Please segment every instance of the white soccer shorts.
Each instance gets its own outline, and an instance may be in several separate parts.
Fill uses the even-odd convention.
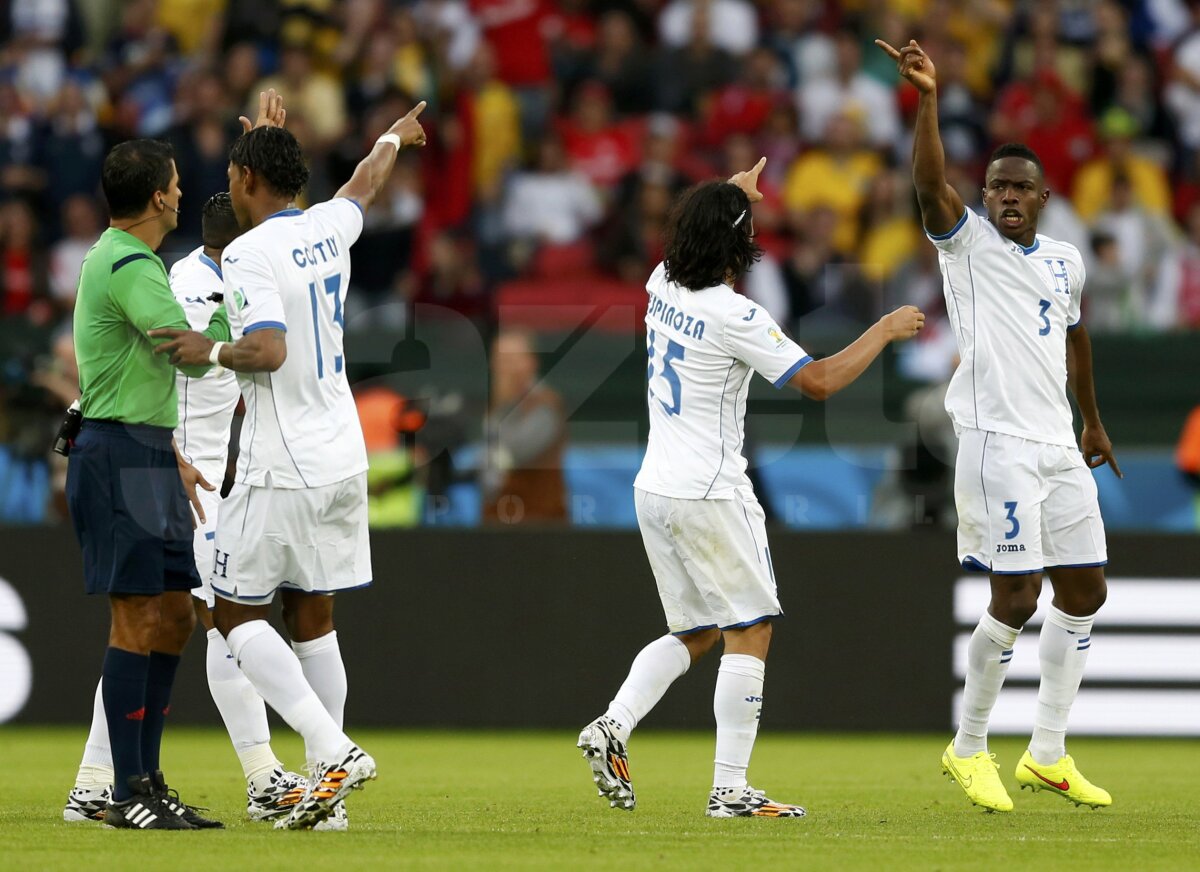
[[[369,585],[372,579],[368,525],[366,472],[321,488],[287,489],[235,484],[221,508],[210,575],[213,591],[225,600],[254,605],[270,603],[278,589],[328,594]]]
[[[635,489],[635,503],[639,527],[657,585],[670,633],[681,634],[706,628],[737,629],[782,614],[766,534],[763,510],[749,488],[738,488],[732,500],[677,499]]]
[[[210,577],[213,565],[214,543],[218,519],[222,502],[220,491],[225,475],[224,463],[197,461],[195,465],[208,483],[213,484],[217,490],[209,491],[197,486],[196,492],[205,512],[206,520],[202,524],[191,508],[197,524],[194,530],[194,550],[195,560],[201,581],[201,586],[192,590],[193,595],[204,602],[210,609],[216,604]]]
[[[1059,567],[1103,566],[1107,561],[1106,540],[1093,477],[1078,448],[1043,443],[994,432],[966,429],[960,432],[955,481],[955,497],[959,517],[958,556],[963,568],[1000,574],[1023,574]]]

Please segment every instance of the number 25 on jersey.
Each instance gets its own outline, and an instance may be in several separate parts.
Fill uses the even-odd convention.
[[[684,360],[686,348],[667,338],[665,351],[659,355],[657,351],[656,332],[650,329],[647,336],[647,351],[649,362],[647,373],[650,393],[658,400],[668,415],[678,415],[682,407],[681,384],[678,372],[671,366],[675,360]],[[666,383],[670,393],[670,402],[661,398],[654,389],[655,367],[656,357],[660,357],[659,374]]]

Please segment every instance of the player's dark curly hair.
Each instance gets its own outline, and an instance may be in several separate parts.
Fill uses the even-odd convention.
[[[202,208],[202,240],[205,245],[215,248],[223,248],[239,235],[240,229],[232,205],[232,200],[229,192],[220,192],[211,197]]]
[[[1000,159],[1008,157],[1014,157],[1030,161],[1038,168],[1039,173],[1044,174],[1044,168],[1041,160],[1034,150],[1023,144],[1010,142],[998,146],[992,153],[988,160],[988,165]]]
[[[274,193],[291,198],[297,196],[308,182],[309,173],[298,142],[293,134],[283,128],[259,127],[242,134],[233,144],[230,154],[230,162],[237,166],[252,170],[263,179]]]
[[[139,139],[123,142],[112,148],[104,160],[101,183],[111,217],[118,219],[137,217],[146,209],[155,193],[168,190],[173,174],[173,150],[170,144],[158,140]]]
[[[737,280],[762,256],[762,251],[755,242],[751,229],[751,205],[745,192],[732,183],[711,180],[694,186],[681,195],[672,208],[667,225],[664,261],[667,279],[694,292],[721,284],[730,273]]]

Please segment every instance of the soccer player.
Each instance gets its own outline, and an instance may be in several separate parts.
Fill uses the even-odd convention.
[[[616,808],[631,810],[635,805],[626,749],[630,734],[679,676],[723,639],[724,647],[713,700],[717,730],[714,778],[706,812],[709,817],[802,817],[806,812],[799,806],[775,802],[748,785],[747,770],[762,710],[765,663],[775,616],[782,615],[762,510],[752,491],[743,450],[746,402],[751,374],[757,372],[778,388],[789,385],[820,401],[853,382],[890,342],[915,336],[925,319],[915,307],[905,306],[886,316],[841,352],[817,362],[784,334],[767,311],[733,289],[761,252],[754,241],[751,204],[763,199],[756,187],[765,160],[725,182],[705,182],[682,194],[668,223],[665,258],[649,278],[647,318],[649,445],[635,484],[636,515],[670,631],[642,649],[605,714],[583,729],[578,740],[601,796]]]
[[[1048,573],[1055,593],[1039,638],[1041,677],[1032,741],[1015,768],[1021,788],[1048,789],[1078,804],[1110,806],[1110,795],[1084,778],[1064,748],[1068,715],[1078,690],[1089,650],[1093,618],[1106,599],[1106,542],[1091,469],[1107,463],[1121,475],[1099,415],[1093,382],[1090,340],[1080,320],[1085,271],[1079,252],[1072,245],[1037,234],[1038,217],[1049,197],[1038,155],[1021,144],[999,146],[988,162],[982,194],[987,219],[970,210],[946,180],[943,149],[938,130],[935,65],[914,40],[900,49],[875,41],[919,92],[913,158],[915,186],[926,232],[938,249],[948,313],[956,334],[961,361],[947,393],[946,407],[960,437],[954,492],[959,516],[958,558],[965,569],[990,573],[991,603],[972,636],[958,733],[942,755],[942,769],[962,788],[972,803],[995,812],[1014,808],[987,747],[987,727],[1020,631],[1036,610],[1044,573]],[[1077,446],[1066,388],[1071,387],[1084,420]]]
[[[284,770],[271,749],[265,705],[235,663],[223,638],[215,629],[211,612],[214,600],[208,576],[212,563],[215,531],[221,499],[218,492],[202,490],[198,493],[206,518],[193,532],[193,551],[202,586],[192,590],[196,619],[204,626],[207,638],[207,672],[209,687],[241,763],[247,783],[247,814],[254,820],[270,819],[290,812],[306,781],[301,776]],[[179,416],[174,438],[182,456],[197,469],[206,481],[219,484],[225,476],[231,424],[240,395],[234,372],[211,372],[199,377],[176,373]],[[221,252],[240,232],[228,192],[213,196],[202,208],[202,245],[174,265],[170,273],[170,287],[193,329],[203,329],[222,302]],[[72,822],[102,819],[113,781],[112,758],[103,706],[102,685],[97,688],[92,724],[79,771],[63,812],[64,820]]]
[[[133,140],[114,147],[105,158],[101,181],[111,216],[110,226],[88,253],[81,272],[74,322],[75,347],[79,368],[83,424],[71,450],[66,486],[67,503],[82,550],[87,593],[107,595],[112,621],[102,672],[101,702],[112,748],[113,793],[103,813],[109,827],[140,829],[188,829],[221,827],[220,823],[200,816],[169,791],[159,765],[161,740],[177,666],[195,622],[190,590],[200,585],[192,551],[192,522],[189,499],[203,521],[204,510],[195,494],[196,487],[212,488],[179,453],[172,436],[178,421],[175,373],[154,351],[153,329],[188,325],[185,314],[172,295],[164,265],[154,252],[177,223],[181,192],[170,146],[152,140]],[[218,310],[206,330],[206,341],[230,339],[228,317]],[[184,369],[190,375],[203,375],[207,364]]]
[[[223,263],[226,304],[238,341],[219,344],[196,332],[171,330],[156,334],[171,339],[159,349],[177,365],[209,360],[237,372],[246,408],[236,482],[225,503],[216,530],[212,584],[216,594],[215,621],[240,667],[267,703],[304,737],[312,777],[304,796],[277,828],[309,828],[343,811],[346,794],[376,776],[376,762],[342,732],[347,683],[333,622],[333,593],[371,584],[366,494],[367,451],[346,376],[342,312],[350,276],[349,249],[361,233],[364,213],[382,190],[401,147],[424,145],[425,136],[418,120],[423,101],[385,133],[332,200],[302,211],[293,204],[309,174],[295,136],[280,128],[258,128],[243,135],[231,149],[229,171],[232,205],[245,232],[226,249]],[[293,643],[291,650],[265,620],[275,592],[281,592],[284,620]]]

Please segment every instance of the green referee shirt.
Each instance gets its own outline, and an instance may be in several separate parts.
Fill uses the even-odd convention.
[[[74,315],[74,341],[80,381],[83,418],[102,419],[175,428],[178,422],[175,370],[164,355],[154,354],[154,348],[164,340],[151,340],[146,333],[157,328],[191,329],[183,309],[173,296],[163,262],[143,241],[124,231],[109,227],[90,250],[83,263]],[[231,336],[226,312],[222,306],[215,311],[204,334],[216,341],[229,341]],[[210,367],[179,367],[188,376],[202,376]]]

